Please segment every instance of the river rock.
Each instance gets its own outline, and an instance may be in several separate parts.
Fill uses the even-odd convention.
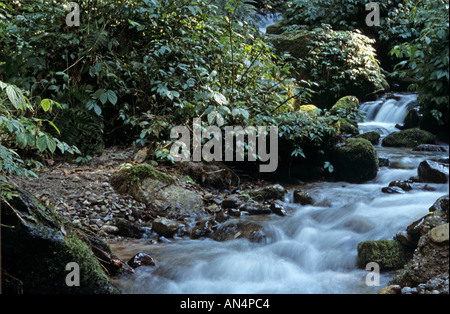
[[[119,233],[119,229],[118,227],[113,225],[106,224],[104,225],[103,225],[100,229],[109,234],[117,234]]]
[[[418,238],[416,247],[412,258],[395,276],[392,281],[393,284],[399,284],[402,286],[415,286],[419,284],[424,284],[442,274],[446,273],[448,278],[449,259],[448,222],[448,194],[439,198],[430,208],[430,214],[424,216],[411,224],[407,228],[407,233],[414,241]]]
[[[303,205],[310,205],[314,203],[313,200],[313,199],[309,194],[309,193],[299,190],[294,190],[293,195],[293,199],[295,204],[296,203]]]
[[[155,219],[152,223],[152,230],[158,234],[159,235],[165,237],[173,237],[177,232],[181,224],[173,220],[162,217],[160,217]]]
[[[284,206],[279,200],[275,200],[270,204],[270,208],[273,213],[279,216],[286,216],[286,210]]]
[[[380,294],[400,294],[401,292],[401,286],[397,285],[390,285],[388,286],[383,288],[377,293]]]
[[[144,235],[145,231],[145,229],[140,226],[139,225],[124,218],[121,218],[117,217],[113,220],[113,224],[118,230],[116,234],[120,236],[134,238],[140,238]]]
[[[179,185],[174,178],[155,169],[151,166],[147,164],[142,164],[134,166],[127,164],[121,166],[111,179],[111,185],[118,193],[127,193],[137,200],[146,204],[148,208],[151,208],[155,215],[166,217],[191,216],[207,215],[206,214],[202,197],[197,193]]]
[[[380,133],[376,131],[372,131],[364,133],[354,136],[358,138],[362,138],[366,139],[374,145],[378,145],[381,137]]]
[[[429,212],[440,217],[442,217],[442,219],[448,223],[449,221],[449,194],[445,194],[447,195],[442,196],[429,208]]]
[[[127,263],[130,267],[135,268],[143,266],[155,266],[156,264],[153,258],[149,255],[145,253],[138,253],[130,259]]]
[[[434,227],[430,232],[430,236],[431,240],[435,243],[441,243],[447,241],[448,243],[449,239],[449,223]]]
[[[235,239],[240,238],[245,238],[253,242],[260,242],[265,239],[265,235],[263,231],[263,226],[256,222],[235,219],[228,221],[218,227],[211,237],[217,241],[226,241]]]
[[[418,171],[418,175],[420,180],[424,182],[437,183],[447,183],[449,176],[449,169],[448,165],[428,160],[424,160],[419,164]]]
[[[10,187],[14,193],[11,199],[1,199],[1,223],[9,227],[2,226],[2,270],[21,281],[21,291],[26,294],[39,294],[46,293],[51,294],[72,293],[104,294],[119,293],[112,281],[103,269],[107,269],[110,274],[119,269],[112,266],[121,264],[120,260],[114,256],[105,242],[91,233],[77,228],[51,208],[42,204],[34,196],[23,190]],[[65,269],[70,262],[76,263],[79,267],[80,281],[78,286],[67,286],[65,277],[70,273]]]
[[[286,192],[285,188],[279,184],[273,184],[275,185],[270,185],[260,188],[247,191],[246,193],[255,199],[261,199],[265,200],[276,199],[283,199],[284,196]]]
[[[368,241],[360,242],[357,247],[358,256],[359,262],[361,267],[365,267],[366,264],[370,262],[375,262],[379,264],[381,270],[390,270],[402,268],[412,257],[412,251],[401,245],[398,241],[392,240],[380,240],[376,241]]]
[[[211,235],[213,231],[213,227],[217,224],[216,223],[213,219],[203,219],[199,221],[198,221],[192,229],[191,234],[191,238],[194,239],[198,239],[202,237],[207,237]]]
[[[355,183],[361,183],[375,178],[377,174],[379,166],[378,165],[378,158],[377,153],[373,145],[368,140],[360,138],[349,138],[342,144],[337,146],[332,156],[332,163],[334,166],[334,175],[337,180],[340,180]]]
[[[443,146],[439,145],[426,144],[422,144],[413,148],[413,151],[422,151],[441,152],[447,152],[447,148]]]
[[[403,131],[394,132],[385,137],[382,141],[382,146],[391,147],[407,147],[412,148],[417,146],[421,144],[435,144],[435,136],[430,132],[418,129],[408,129]]]

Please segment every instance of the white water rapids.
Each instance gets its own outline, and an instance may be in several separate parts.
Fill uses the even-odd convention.
[[[147,253],[156,259],[156,267],[144,266],[136,269],[136,273],[117,278],[116,282],[124,293],[195,294],[281,294],[377,293],[392,277],[392,273],[382,273],[380,286],[367,286],[365,280],[369,272],[357,266],[357,243],[368,240],[391,239],[397,232],[404,230],[412,222],[427,214],[430,206],[441,196],[448,193],[448,184],[430,184],[434,191],[414,190],[404,194],[386,194],[381,192],[381,188],[387,186],[391,181],[406,179],[417,174],[417,167],[423,159],[447,156],[447,153],[425,152],[414,152],[410,149],[396,149],[377,147],[380,156],[388,157],[397,168],[382,167],[374,180],[361,184],[353,184],[342,182],[319,182],[300,187],[307,190],[314,199],[315,205],[302,206],[291,202],[293,186],[285,200],[289,213],[285,218],[274,215],[243,218],[260,220],[265,226],[264,231],[268,239],[262,243],[254,243],[241,239],[219,242],[209,239],[178,239],[169,243],[148,245],[144,239],[113,245],[113,249],[120,257],[129,258],[139,252]],[[369,106],[378,106],[378,114],[368,115],[369,120],[363,124],[378,129],[378,124],[403,122],[391,118],[394,114],[388,114],[380,121],[375,121],[384,110],[384,106],[389,106],[390,110],[403,106],[385,99],[383,103],[362,104],[362,108]],[[398,102],[408,103],[410,96],[400,95]]]

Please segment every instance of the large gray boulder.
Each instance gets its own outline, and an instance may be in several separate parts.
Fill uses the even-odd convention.
[[[186,188],[178,184],[175,178],[159,171],[150,165],[146,164],[132,165],[126,164],[121,166],[111,179],[111,185],[118,193],[127,193],[137,200],[146,204],[148,209],[152,210],[154,214],[162,217],[173,218],[181,216],[197,216],[206,214],[202,197],[194,191]]]

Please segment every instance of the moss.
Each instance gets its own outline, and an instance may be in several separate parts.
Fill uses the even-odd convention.
[[[368,262],[375,262],[379,264],[381,270],[390,270],[402,268],[412,257],[412,252],[404,247],[397,240],[379,240],[377,241],[368,241],[360,242],[357,247],[358,255],[360,266],[364,267]]]
[[[268,26],[267,25],[266,32],[268,34],[273,34],[275,35],[282,34],[285,30],[284,22],[281,20],[276,23]]]
[[[150,178],[169,184],[174,184],[176,181],[172,176],[165,174],[157,170],[150,165],[146,164],[141,164],[135,166],[128,170],[127,174],[127,178],[130,183],[136,183],[141,181],[146,178]]]
[[[421,144],[435,144],[435,136],[431,133],[427,131],[418,129],[408,129],[397,132],[392,133],[385,137],[382,142],[382,145],[388,147],[406,147],[410,148],[415,147]]]
[[[343,145],[337,147],[332,157],[335,171],[334,171],[336,179],[350,182],[359,183],[376,178],[378,170],[378,158],[377,153],[373,145],[368,140],[361,138],[348,138]]]
[[[345,96],[338,100],[333,106],[330,110],[330,113],[334,115],[338,114],[341,110],[344,114],[345,115],[349,114],[352,110],[357,109],[359,106],[359,100],[357,97],[353,96]]]
[[[360,134],[355,137],[360,138],[362,138],[366,139],[374,145],[378,145],[381,136],[379,132],[375,131],[371,131],[369,132],[365,132],[367,133]]]
[[[350,119],[342,119],[340,122],[340,132],[343,133],[355,136],[360,134],[358,127],[353,124]]]
[[[310,104],[308,105],[303,105],[299,107],[299,112],[304,113],[310,115],[316,116],[320,114],[321,110],[317,107],[314,105]]]

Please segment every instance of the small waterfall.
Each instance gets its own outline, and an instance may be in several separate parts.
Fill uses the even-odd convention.
[[[274,24],[280,20],[282,19],[282,14],[277,12],[260,12],[256,14],[256,18],[258,25],[259,31],[261,34],[265,34],[266,32],[267,27]]]
[[[399,130],[396,126],[398,124],[403,124],[405,117],[410,109],[417,105],[417,94],[388,94],[374,101],[371,101],[361,104],[360,109],[361,111],[365,112],[366,116],[364,122],[359,123],[360,130],[364,133],[370,131],[378,131],[383,136]]]

